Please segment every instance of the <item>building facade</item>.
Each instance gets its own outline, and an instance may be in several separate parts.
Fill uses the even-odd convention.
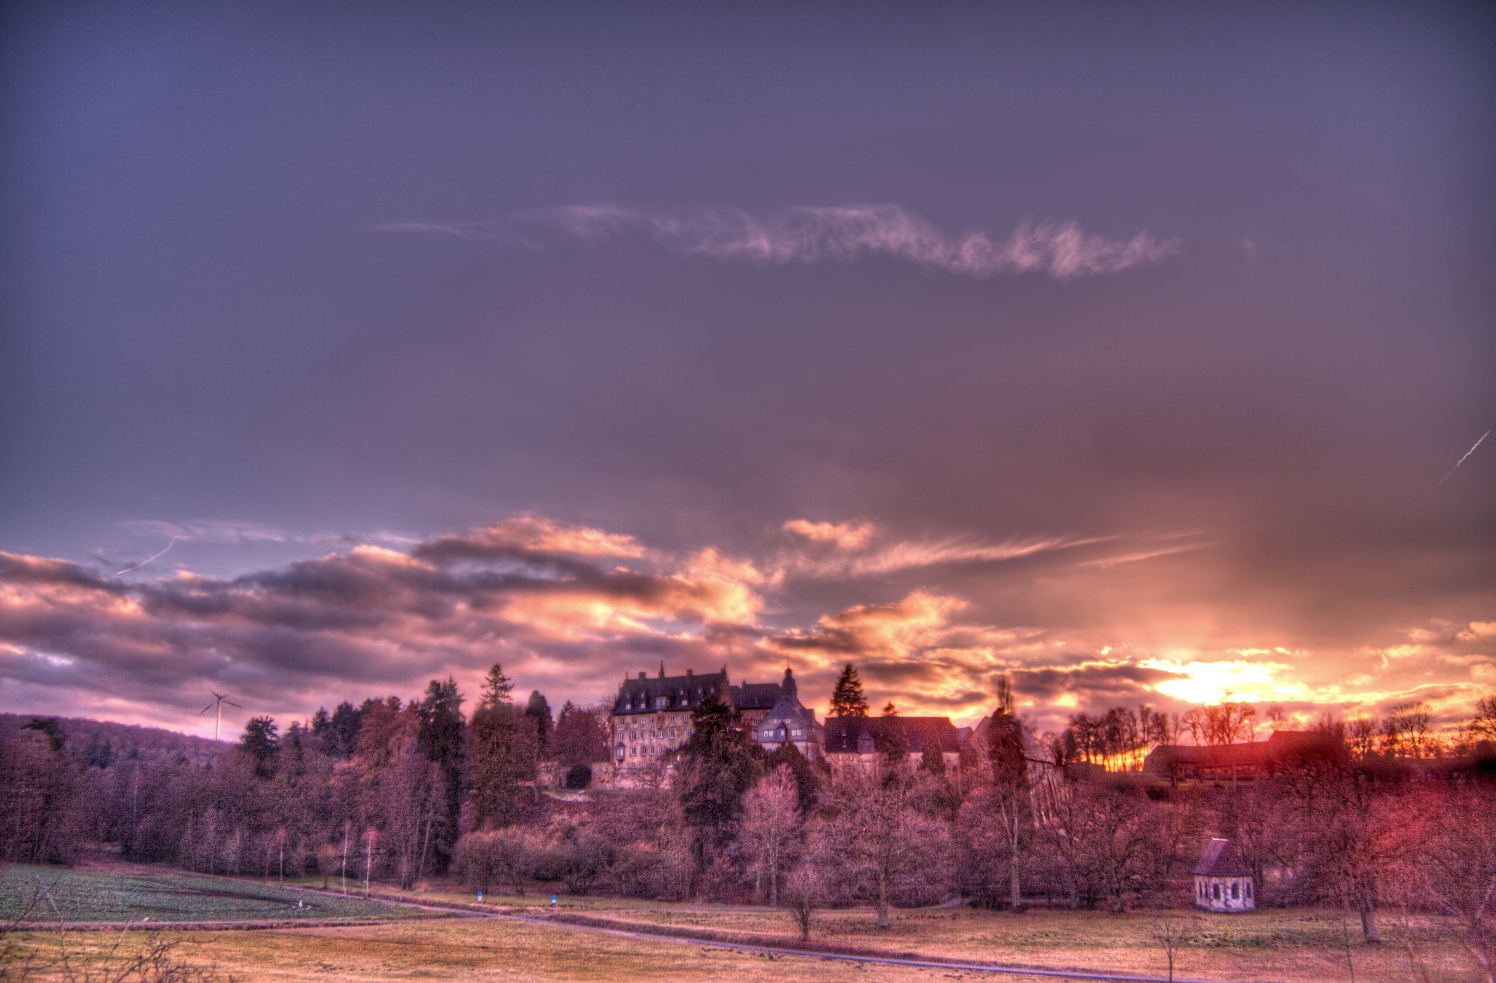
[[[1251,781],[1308,760],[1345,761],[1346,752],[1343,742],[1334,735],[1311,731],[1281,731],[1273,733],[1269,740],[1225,745],[1157,745],[1144,760],[1143,772],[1153,777],[1177,781]]]
[[[797,686],[790,669],[786,668],[783,682],[774,686],[779,695],[773,707],[753,723],[750,734],[755,742],[766,751],[772,753],[787,744],[792,744],[808,760],[818,760],[823,754],[823,727],[816,721],[814,711],[804,707],[798,702]]]
[[[1194,870],[1195,900],[1196,906],[1210,911],[1231,912],[1255,910],[1254,877],[1235,847],[1228,839],[1214,838],[1208,844],[1200,862]]]
[[[612,759],[616,769],[628,770],[655,766],[684,744],[693,731],[692,714],[707,699],[716,698],[734,714],[734,727],[747,733],[758,743],[771,751],[780,744],[779,729],[783,723],[785,740],[796,744],[807,757],[820,756],[820,728],[812,712],[799,705],[793,675],[787,668],[783,683],[754,683],[730,684],[725,667],[718,673],[695,674],[691,669],[682,676],[666,676],[662,665],[656,678],[642,672],[621,682],[610,719]],[[774,720],[767,743],[760,735],[760,727],[773,714]]]
[[[960,734],[947,717],[869,717],[841,716],[828,718],[824,726],[824,747],[827,760],[834,772],[844,768],[853,767],[869,770],[877,765],[892,742],[902,742],[910,762],[918,767],[928,746],[938,749],[947,771],[960,766]]]

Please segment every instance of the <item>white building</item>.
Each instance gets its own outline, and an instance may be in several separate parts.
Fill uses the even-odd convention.
[[[1237,849],[1227,839],[1215,838],[1210,841],[1194,873],[1196,906],[1207,910],[1225,912],[1255,910],[1255,896],[1253,876]]]

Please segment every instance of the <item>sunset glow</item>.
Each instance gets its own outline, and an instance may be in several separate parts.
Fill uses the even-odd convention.
[[[801,700],[824,714],[841,668],[856,664],[872,704],[972,724],[993,711],[996,681],[1007,676],[1035,733],[1060,732],[1071,716],[1146,704],[1170,715],[1230,697],[1300,724],[1420,703],[1448,730],[1496,687],[1496,349],[1493,82],[1488,13],[1414,5],[1357,11],[1170,5],[876,7],[848,19],[812,3],[769,13],[699,4],[667,19],[636,7],[427,6],[254,17],[213,4],[169,9],[149,0],[137,9],[20,3],[7,18],[6,322],[0,354],[0,710],[97,717],[213,734],[203,694],[232,693],[225,733],[260,713],[288,723],[345,700],[412,695],[451,674],[470,711],[490,665],[557,706],[609,699],[627,674],[727,670],[734,685],[797,676]]]

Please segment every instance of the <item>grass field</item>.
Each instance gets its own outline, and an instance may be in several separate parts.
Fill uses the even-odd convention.
[[[1331,910],[1289,908],[1228,915],[1189,910],[1172,913],[1187,920],[1191,937],[1176,955],[1176,974],[1207,979],[1300,981],[1350,980],[1352,968],[1356,981],[1478,981],[1486,978],[1454,926],[1444,919],[1381,914],[1382,945],[1362,943],[1358,917]],[[831,910],[816,913],[811,941],[830,945],[1046,967],[1089,967],[1151,976],[1167,973],[1166,955],[1154,936],[1154,917],[1144,913],[1033,910],[1016,914],[962,908],[893,910],[891,929],[878,929],[872,910]],[[559,895],[558,910],[627,922],[759,934],[765,943],[799,936],[787,914],[766,909],[715,905],[688,905],[603,897],[574,897]],[[529,891],[524,897],[489,893],[484,901],[500,909],[549,909],[549,893]],[[408,897],[473,902],[472,893],[433,884],[433,890],[408,893]]]
[[[421,914],[411,909],[359,899],[306,893],[250,880],[216,877],[155,868],[81,869],[11,865],[0,870],[0,921],[17,918],[40,884],[44,889],[43,897],[30,913],[31,920],[43,922],[121,922],[148,919],[155,921],[216,921],[306,919],[407,919]]]
[[[379,925],[190,933],[182,936],[176,954],[199,968],[214,968],[221,983],[326,979],[370,980],[414,978],[511,981],[604,980],[614,983],[687,980],[799,981],[812,974],[818,983],[995,978],[967,971],[830,962],[807,957],[770,957],[663,938],[637,938],[574,927],[498,919],[401,920]],[[1339,912],[1291,909],[1226,916],[1183,911],[1194,936],[1176,958],[1176,975],[1199,980],[1350,981],[1352,966],[1356,983],[1469,983],[1486,978],[1451,927],[1437,920],[1383,917],[1384,944],[1367,946]],[[1152,937],[1154,921],[1148,914],[1048,911],[1012,914],[955,908],[895,911],[892,929],[878,930],[872,911],[848,910],[818,913],[811,941],[867,949],[1061,969],[1077,968],[1161,976],[1167,971],[1163,950]],[[109,910],[115,920],[153,910],[154,920],[280,918],[300,910],[312,918],[365,917],[416,918],[415,909],[282,890],[260,884],[153,870],[136,873],[46,870],[77,904],[68,919],[102,920]],[[616,920],[617,927],[656,925],[752,933],[769,945],[795,936],[787,915],[762,909],[559,896],[559,912]],[[74,957],[97,958],[118,943],[117,956],[148,945],[151,933],[77,933],[65,939]],[[36,932],[12,935],[13,952],[53,960],[63,939],[39,926]],[[549,893],[487,897],[495,911],[549,908]],[[412,900],[473,902],[471,893],[439,888],[407,894]],[[36,875],[37,868],[11,868],[0,882],[7,900],[17,896],[9,886]],[[294,909],[297,897],[321,909]]]

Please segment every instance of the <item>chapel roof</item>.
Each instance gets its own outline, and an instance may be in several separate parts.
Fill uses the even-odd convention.
[[[1213,838],[1209,843],[1194,871],[1195,876],[1222,877],[1238,877],[1251,876],[1251,871],[1242,858],[1238,850],[1230,840],[1221,838]]]

